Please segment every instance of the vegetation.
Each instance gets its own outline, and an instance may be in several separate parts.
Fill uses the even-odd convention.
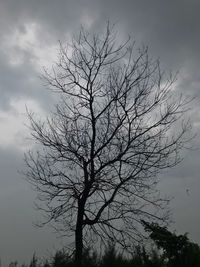
[[[178,267],[185,266],[200,266],[200,248],[197,244],[190,242],[187,236],[187,234],[181,235],[175,235],[177,234],[171,232],[165,227],[161,227],[157,224],[153,223],[150,224],[144,221],[143,222],[146,231],[150,232],[150,238],[154,241],[157,246],[158,249],[162,249],[163,251],[163,256],[165,260],[168,264],[167,266],[174,266]]]
[[[99,256],[93,251],[89,249],[84,249],[82,265],[84,267],[200,267],[200,247],[189,240],[186,234],[182,235],[177,235],[171,232],[167,228],[154,224],[150,224],[143,221],[146,231],[150,232],[150,237],[155,246],[154,249],[148,249],[143,246],[136,246],[130,256],[121,254],[123,253],[118,253],[116,248],[112,243],[107,246],[103,256]],[[54,256],[47,260],[40,261],[34,254],[29,265],[23,265],[20,267],[75,267],[76,263],[74,257],[69,255],[64,249],[56,252]],[[12,262],[9,267],[18,267],[17,262]]]

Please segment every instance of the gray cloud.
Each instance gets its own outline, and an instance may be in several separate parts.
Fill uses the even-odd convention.
[[[31,189],[19,173],[24,166],[22,159],[23,159],[23,153],[12,147],[7,147],[3,149],[0,148],[0,192],[0,212],[1,216],[0,225],[0,234],[1,238],[0,247],[0,255],[2,263],[5,267],[11,260],[13,261],[17,260],[21,263],[29,261],[35,251],[39,256],[48,255],[48,251],[54,251],[59,245],[61,241],[56,240],[56,236],[47,228],[41,229],[37,229],[32,225],[38,218],[38,213],[33,208],[33,202],[35,198],[35,195]]]
[[[80,26],[80,22],[82,17],[88,11],[90,16],[96,16],[99,12],[98,8],[99,4],[98,1],[87,0],[79,1],[81,0],[75,1],[71,0],[65,1],[66,0],[53,1],[43,0],[42,2],[38,0],[34,1],[28,0],[22,0],[15,2],[11,0],[6,1],[2,1],[1,5],[2,7],[2,19],[5,25],[9,25],[7,28],[11,28],[10,27],[10,24],[17,25],[15,24],[22,25],[26,22],[35,21],[40,24],[40,26],[52,33],[54,37],[62,36],[64,32],[68,31],[72,32],[75,27]]]

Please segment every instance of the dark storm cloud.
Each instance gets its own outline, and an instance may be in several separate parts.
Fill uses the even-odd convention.
[[[66,41],[65,33],[76,33],[81,23],[84,23],[83,19],[91,19],[93,22],[91,29],[94,31],[98,31],[105,26],[105,21],[109,19],[112,22],[116,22],[119,29],[123,32],[124,36],[131,34],[136,40],[138,45],[142,43],[149,46],[151,55],[161,58],[161,63],[169,70],[175,71],[180,70],[180,76],[184,79],[184,84],[180,84],[187,93],[199,93],[198,85],[193,84],[188,88],[187,84],[189,79],[193,80],[193,76],[198,77],[198,66],[200,58],[200,54],[198,50],[200,46],[200,18],[198,12],[200,9],[200,1],[183,1],[179,0],[171,1],[161,1],[155,0],[151,1],[143,0],[129,0],[121,1],[115,0],[103,1],[82,0],[84,1],[67,1],[63,0],[55,1],[46,0],[40,1],[28,1],[22,0],[18,1],[8,0],[1,2],[0,6],[1,10],[1,22],[0,31],[2,35],[7,34],[12,31],[14,27],[23,30],[25,23],[38,23],[40,30],[41,42],[55,43],[60,39]],[[29,69],[29,76],[35,77],[36,75],[30,66],[23,66],[19,67],[10,79],[21,82],[21,73],[26,78],[27,73],[24,69]],[[8,83],[5,87],[4,92],[10,90],[14,93],[13,87]],[[13,68],[6,71],[13,73]],[[29,62],[32,55],[28,54]],[[24,87],[19,84],[18,89]],[[25,93],[27,89],[24,90],[20,93]]]
[[[129,1],[115,1],[113,0],[104,5],[103,13],[107,15],[112,14],[124,25],[123,29],[129,34],[136,38],[137,41],[149,46],[150,51],[154,57],[159,57],[163,66],[169,71],[180,72],[179,76],[181,89],[184,93],[194,95],[192,94],[200,95],[199,76],[200,52],[199,54],[200,40],[200,18],[199,14],[200,6],[200,2],[194,0],[190,1],[188,0],[162,1],[158,0],[148,1],[143,0]]]
[[[56,1],[45,0],[41,1],[28,1],[22,0],[18,1],[8,0],[6,1],[1,1],[1,11],[2,9],[1,20],[3,21],[1,28],[2,31],[12,29],[13,25],[22,25],[27,22],[34,21],[38,23],[42,28],[51,32],[52,38],[61,38],[65,32],[71,32],[79,27],[83,16],[87,15],[94,20],[93,28],[97,30],[103,25],[105,25],[105,20],[109,19],[112,21],[124,26],[123,29],[127,34],[131,34],[146,44],[150,45],[156,56],[163,57],[172,66],[183,67],[179,64],[194,60],[198,62],[199,55],[198,51],[200,43],[200,32],[199,27],[200,19],[199,14],[200,2],[192,0],[191,1],[185,0],[165,1],[155,0],[151,1],[143,0],[133,0],[118,1],[120,0],[98,1],[87,0],[79,1],[66,1],[62,0]]]
[[[124,28],[127,32],[132,34],[137,37],[137,34],[141,40],[148,44],[150,44],[152,49],[156,52],[157,56],[165,57],[172,65],[172,61],[176,66],[180,62],[184,62],[189,60],[191,56],[195,59],[200,56],[198,52],[200,41],[200,31],[199,27],[200,19],[199,15],[200,1],[181,1],[183,0],[167,1],[154,0],[152,1],[141,0],[131,1],[118,1],[110,0],[106,6],[105,2],[107,1],[102,1],[105,5],[101,5],[105,7],[103,12],[108,16],[113,13],[116,18],[118,17],[120,22],[124,23]]]
[[[35,21],[47,30],[52,32],[53,35],[60,38],[59,34],[62,34],[67,31],[72,31],[75,26],[80,26],[80,21],[83,15],[88,11],[92,17],[99,12],[96,8],[99,6],[98,1],[86,0],[81,1],[67,0],[69,1],[62,0],[56,1],[50,0],[42,0],[44,1],[37,0],[33,1],[29,0],[21,0],[17,1],[10,0],[6,1],[1,1],[2,10],[5,15],[2,19],[5,25],[7,21],[9,24],[8,29],[11,23],[23,24],[25,22]]]
[[[159,58],[161,62],[161,65],[166,71],[179,72],[178,80],[181,91],[188,95],[193,95],[200,96],[199,73],[200,55],[199,51],[200,43],[200,18],[199,14],[200,6],[200,1],[191,0],[193,1],[185,0],[166,1],[154,0],[150,1],[144,0],[129,0],[121,1],[109,0],[111,1],[102,0],[100,10],[101,14],[96,21],[96,29],[105,26],[105,19],[109,18],[116,23],[120,30],[125,36],[129,34],[135,39],[137,45],[149,45],[149,53],[155,58]]]
[[[38,79],[38,75],[43,71],[36,71],[34,67],[35,56],[31,49],[27,50],[17,46],[17,41],[13,44],[9,41],[16,32],[16,31],[22,34],[26,34],[27,28],[34,23],[37,27],[39,32],[37,37],[40,44],[41,48],[50,45],[58,44],[58,40],[66,40],[66,34],[72,34],[77,31],[84,19],[88,20],[90,16],[95,17],[99,13],[97,8],[95,13],[95,7],[98,7],[98,3],[90,0],[84,1],[67,1],[63,0],[57,1],[30,1],[23,0],[17,1],[8,0],[0,2],[0,32],[2,39],[8,41],[4,45],[0,44],[0,92],[1,96],[0,101],[0,109],[9,108],[10,102],[13,98],[30,96],[34,98],[42,104],[49,102],[47,94],[41,88],[42,82]],[[13,59],[12,58],[11,52],[22,58],[23,63],[16,66],[14,66],[8,61]]]

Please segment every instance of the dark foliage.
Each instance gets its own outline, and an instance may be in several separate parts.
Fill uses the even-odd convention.
[[[165,257],[166,266],[172,267],[195,266],[200,266],[200,247],[196,244],[188,240],[187,234],[181,235],[176,235],[176,234],[169,231],[166,227],[162,227],[157,224],[153,223],[150,223],[143,221],[144,226],[146,231],[150,232],[150,237],[156,244],[158,248],[158,249],[162,249],[164,253],[163,252],[164,259]]]
[[[163,249],[164,253],[160,253],[159,249],[146,250],[144,246],[136,246],[133,252],[131,257],[127,257],[117,252],[114,245],[110,244],[107,247],[104,253],[101,257],[89,249],[84,250],[83,255],[82,267],[180,267],[200,267],[200,249],[198,245],[189,241],[186,235],[182,235],[178,236],[170,232],[165,228],[154,225],[146,225],[146,229],[152,233],[152,229],[154,233],[151,237],[157,245],[158,247]],[[43,261],[39,260],[34,253],[29,265],[22,264],[21,267],[76,267],[74,257],[69,256],[69,254],[64,250],[59,250],[50,259]],[[12,262],[9,267],[16,267],[18,266],[17,262]],[[179,247],[178,254],[177,252],[174,243]],[[182,241],[182,247],[180,244],[179,239]],[[172,247],[169,246],[173,243]],[[151,229],[147,227],[151,227]],[[156,235],[157,229],[158,231]],[[173,238],[173,242],[171,241]]]

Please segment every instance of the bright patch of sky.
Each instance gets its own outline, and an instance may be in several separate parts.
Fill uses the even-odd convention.
[[[0,112],[0,122],[1,126],[0,137],[0,147],[13,146],[14,146],[21,150],[26,150],[30,145],[30,140],[28,140],[29,131],[28,126],[28,119],[26,111],[26,106],[30,109],[39,114],[43,114],[44,112],[41,108],[37,103],[36,101],[29,99],[24,100],[23,98],[23,100],[13,101],[11,103],[11,107],[12,107],[8,113],[8,111],[4,112]]]
[[[18,66],[23,64],[26,59],[27,61],[27,56],[29,56],[29,59],[36,69],[40,71],[42,66],[47,66],[56,60],[57,55],[58,54],[54,52],[57,50],[58,46],[55,42],[55,44],[44,42],[41,30],[38,24],[34,23],[28,23],[23,25],[23,27],[19,27],[15,28],[12,32],[5,36],[3,40],[3,47],[8,49],[4,49],[4,51],[7,55],[10,64],[14,66]]]

